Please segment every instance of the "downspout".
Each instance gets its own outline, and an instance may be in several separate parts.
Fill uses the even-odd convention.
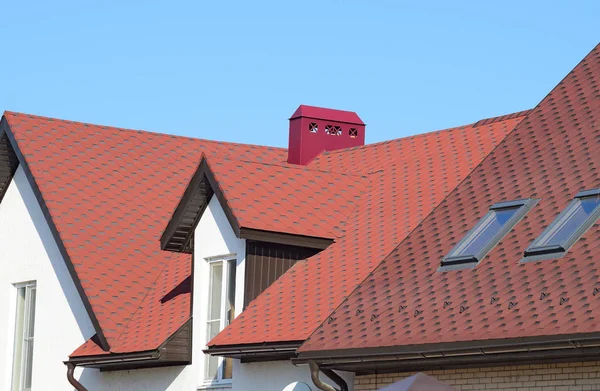
[[[66,363],[68,369],[67,374],[67,378],[70,384],[78,391],[88,391],[76,378],[75,380],[74,373],[75,365],[71,363]]]
[[[332,380],[340,387],[340,391],[348,391],[348,387],[346,381],[333,370],[331,369],[321,369],[322,374],[323,373]]]
[[[332,386],[324,382],[319,379],[319,374],[320,368],[314,360],[310,360],[308,363],[310,368],[311,378],[316,387],[324,391],[348,391],[348,387],[345,381],[336,373],[332,370],[323,370],[323,373],[327,375],[332,380],[341,388],[338,390]]]

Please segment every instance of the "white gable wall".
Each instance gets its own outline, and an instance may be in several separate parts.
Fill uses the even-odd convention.
[[[236,254],[237,265],[236,272],[236,296],[235,300],[237,316],[242,312],[243,300],[246,244],[244,239],[237,238],[216,196],[213,195],[197,226],[194,235],[194,288],[193,311],[194,318],[193,329],[193,362],[197,367],[197,386],[201,387],[205,385],[204,373],[206,356],[202,350],[206,348],[207,338],[207,329],[206,324],[208,308],[209,286],[209,265],[207,258]],[[231,389],[231,385],[226,385],[227,389]]]
[[[63,362],[72,351],[95,333],[86,311],[31,188],[21,167],[19,167],[0,205],[0,315],[0,386],[1,390],[10,390],[12,371],[16,292],[13,284],[33,280],[37,281],[37,300],[35,318],[32,387],[36,390],[56,390],[71,389],[66,378],[66,368]]]

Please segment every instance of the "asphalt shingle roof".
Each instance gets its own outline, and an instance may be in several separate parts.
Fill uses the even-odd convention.
[[[122,129],[7,112],[4,116],[45,202],[100,327],[113,354],[155,349],[190,318],[190,293],[185,284],[191,273],[190,255],[160,251],[160,237],[202,157],[207,159],[227,202],[241,226],[304,235],[336,238],[335,243],[318,255],[296,265],[248,306],[242,315],[212,341],[211,345],[304,340],[356,286],[475,167],[524,117],[524,112],[487,120],[480,123],[346,150],[322,153],[306,168],[286,164],[286,149],[218,142]],[[74,352],[73,356],[106,354],[94,341],[90,340]],[[169,300],[160,300],[174,290],[179,293]]]
[[[437,208],[402,241],[331,315],[330,321],[323,322],[298,351],[307,354],[318,351],[338,352],[354,348],[402,347],[407,345],[575,334],[599,331],[600,296],[594,293],[600,286],[600,224],[596,223],[562,258],[520,262],[525,250],[569,203],[578,192],[600,187],[600,48],[598,45],[498,146]],[[475,268],[442,272],[438,271],[442,258],[482,217],[495,202],[523,198],[540,199],[537,204],[490,252]]]
[[[269,342],[302,341],[317,327],[394,247],[407,236],[456,185],[524,118],[524,113],[494,119],[479,126],[469,125],[355,148],[323,153],[309,165],[310,169],[328,170],[368,176],[370,185],[355,202],[355,209],[347,221],[345,234],[325,250],[303,262],[299,262],[255,299],[230,325],[209,343],[209,347]]]

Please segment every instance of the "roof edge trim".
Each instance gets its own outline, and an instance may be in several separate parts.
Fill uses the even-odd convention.
[[[106,338],[103,333],[98,320],[93,310],[90,302],[86,294],[66,248],[62,240],[39,188],[25,158],[20,150],[17,142],[11,130],[7,119],[4,115],[0,123],[0,134],[5,134],[8,138],[11,147],[19,162],[22,166],[27,179],[37,200],[57,246],[64,260],[72,279],[96,332],[99,345],[104,351],[109,351],[110,347]]]
[[[305,247],[319,249],[325,249],[334,242],[335,239],[291,234],[281,232],[269,231],[247,228],[241,228],[239,237],[248,240],[254,240],[287,245],[293,245],[301,247]]]
[[[210,168],[206,156],[202,153],[202,158],[183,195],[173,214],[161,236],[160,241],[162,250],[181,252],[190,252],[187,246],[195,228],[213,194],[216,195],[236,236],[240,237],[240,228],[237,220],[227,202],[223,192],[219,187],[215,177]],[[189,231],[183,243],[174,243],[174,237],[178,230]],[[200,187],[207,184],[210,188],[210,191],[206,190],[204,194],[198,194]],[[182,228],[183,219],[194,220],[186,228]],[[193,201],[200,197],[204,197],[200,205],[194,205]],[[203,181],[208,182],[203,185]]]
[[[440,357],[459,357],[481,355],[489,355],[505,353],[541,351],[557,349],[596,347],[600,347],[600,332],[515,338],[474,341],[449,342],[415,345],[394,346],[370,348],[357,348],[337,350],[298,352],[298,361],[315,360],[319,362],[336,363],[342,363],[373,361],[382,361],[392,357],[396,360],[420,358],[424,359]]]
[[[14,151],[2,126],[0,126],[0,204],[6,192],[18,167],[19,163]]]
[[[246,362],[261,361],[268,361],[295,358],[297,350],[304,341],[288,341],[286,342],[269,342],[254,344],[249,344],[210,346],[203,351],[205,354],[242,359]]]

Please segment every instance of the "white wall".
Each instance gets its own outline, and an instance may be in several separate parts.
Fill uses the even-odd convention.
[[[318,391],[311,379],[308,365],[295,366],[289,361],[282,361],[258,363],[241,363],[237,360],[234,365],[233,382],[233,391],[257,391],[264,390],[281,391],[289,384],[295,382],[304,382],[314,391]],[[347,372],[339,372],[338,374],[345,380],[350,391],[354,390],[354,374]],[[337,388],[336,384],[321,373],[319,378]]]
[[[13,284],[33,280],[37,281],[37,299],[35,319],[32,390],[57,390],[70,389],[66,376],[66,368],[63,362],[73,350],[94,334],[94,330],[61,255],[56,245],[33,193],[21,168],[19,168],[0,205],[0,315],[0,386],[1,390],[10,390],[14,333],[16,293]]]
[[[165,390],[172,391],[196,391],[196,380],[191,366],[179,366],[177,367],[170,367],[136,370],[101,372],[99,370],[88,368],[83,369],[78,368],[75,374],[81,383],[90,391],[161,391]],[[55,388],[46,388],[46,390],[55,390]]]
[[[209,264],[206,258],[217,257],[236,253],[237,266],[236,271],[236,317],[241,313],[243,306],[245,263],[245,240],[237,238],[216,196],[213,196],[210,201],[195,230],[194,245],[194,290],[193,313],[194,317],[193,344],[193,362],[197,367],[197,385],[205,385],[204,372],[206,355],[201,351],[206,348],[207,338],[207,330],[206,325],[209,288]]]

